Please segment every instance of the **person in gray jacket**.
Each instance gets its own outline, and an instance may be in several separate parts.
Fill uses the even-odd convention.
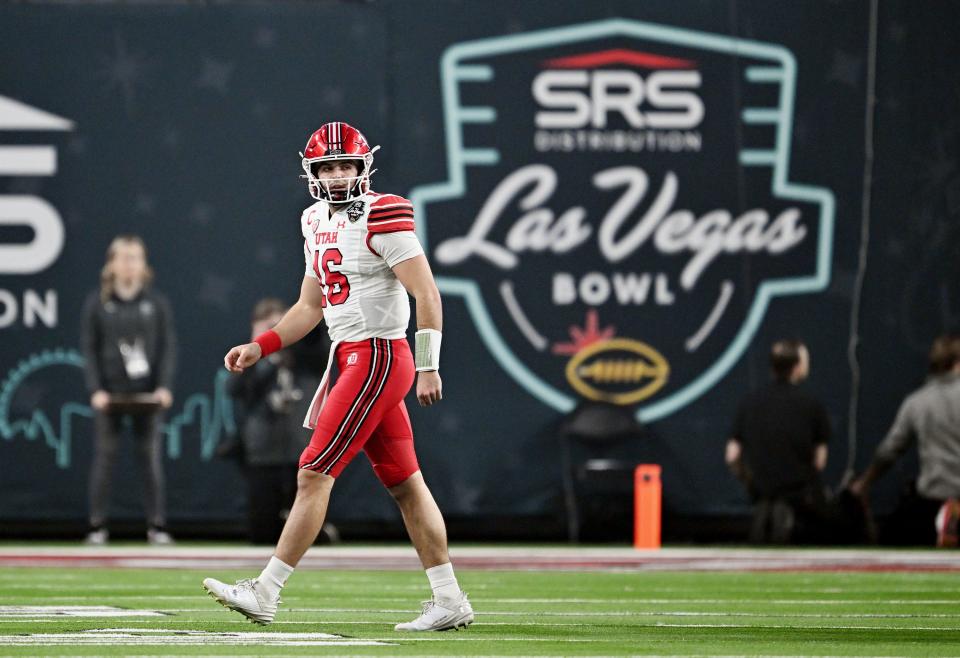
[[[936,529],[938,546],[956,545],[960,492],[960,334],[945,334],[935,339],[929,354],[929,377],[923,386],[909,395],[901,405],[893,425],[875,451],[872,461],[864,473],[848,487],[853,493],[865,498],[872,484],[916,441],[918,446],[919,472],[917,491],[923,502],[923,513],[929,515],[929,529]]]
[[[176,344],[172,313],[167,299],[151,287],[153,276],[142,239],[133,235],[120,235],[111,242],[101,274],[101,287],[88,296],[82,313],[81,344],[85,359],[85,376],[95,414],[95,444],[89,484],[89,528],[87,544],[103,545],[110,535],[107,526],[112,475],[125,427],[132,427],[144,485],[144,505],[148,522],[147,539],[154,544],[170,544],[172,539],[166,528],[165,494],[160,426],[164,410],[171,406]]]

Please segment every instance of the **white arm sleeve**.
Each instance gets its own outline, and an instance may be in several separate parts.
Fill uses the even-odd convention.
[[[393,267],[399,263],[424,253],[414,231],[397,231],[388,233],[380,233],[370,236],[369,243],[373,250],[384,259],[388,266]]]

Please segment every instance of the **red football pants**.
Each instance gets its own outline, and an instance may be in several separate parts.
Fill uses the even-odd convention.
[[[300,467],[337,477],[361,449],[366,453],[378,478],[387,488],[400,484],[419,469],[414,449],[411,423],[403,399],[413,383],[415,370],[412,354],[406,339],[389,340],[375,338],[356,342],[345,342],[338,345],[336,355],[339,375],[320,413],[310,443],[300,456]]]

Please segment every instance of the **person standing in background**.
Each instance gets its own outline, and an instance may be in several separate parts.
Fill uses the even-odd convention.
[[[311,436],[301,425],[320,380],[315,373],[326,365],[329,343],[323,331],[317,331],[291,348],[270,355],[244,371],[232,376],[228,383],[228,391],[235,402],[238,413],[243,469],[247,482],[248,529],[250,542],[260,544],[274,544],[278,539],[296,494],[299,459]],[[276,325],[289,307],[277,298],[264,298],[255,305],[251,320],[251,340]],[[336,537],[333,525],[325,524],[322,532],[328,540]]]
[[[799,385],[808,377],[810,360],[807,348],[800,340],[777,340],[771,347],[770,362],[773,381],[770,385],[745,397],[740,403],[726,447],[725,460],[729,468],[745,485],[755,505],[750,542],[789,543],[800,540],[820,539],[827,519],[826,500],[821,474],[827,464],[827,446],[830,435],[830,424],[824,405]]]
[[[154,275],[147,261],[147,254],[143,239],[134,235],[120,235],[113,239],[107,251],[105,264],[101,271],[99,290],[92,292],[86,300],[82,315],[81,340],[85,361],[85,377],[95,415],[95,445],[89,483],[89,529],[86,542],[93,545],[105,545],[110,535],[107,527],[112,474],[126,424],[131,424],[144,483],[144,505],[148,522],[147,540],[153,544],[170,544],[173,540],[166,528],[165,491],[160,430],[163,411],[172,405],[173,397],[171,392],[175,363],[176,342],[172,312],[167,299],[151,287]]]
[[[924,385],[912,393],[904,400],[888,433],[876,449],[871,462],[863,474],[850,485],[850,491],[866,501],[871,487],[906,451],[915,441],[918,445],[919,469],[916,490],[919,497],[914,514],[923,525],[916,539],[926,545],[935,542],[939,547],[958,546],[960,520],[960,334],[944,334],[934,340],[929,353],[929,376]]]

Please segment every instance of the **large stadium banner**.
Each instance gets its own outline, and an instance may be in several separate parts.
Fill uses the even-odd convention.
[[[533,397],[563,413],[572,410],[580,398],[636,406],[639,420],[652,422],[683,409],[720,381],[750,345],[773,297],[821,292],[829,283],[834,231],[834,196],[824,181],[796,181],[790,173],[797,77],[794,53],[780,45],[637,21],[614,19],[455,44],[445,52],[441,66],[448,180],[414,190],[422,238],[428,245],[442,291],[462,297],[494,360]],[[738,281],[746,262],[754,274],[747,286]]]
[[[745,513],[750,501],[723,465],[722,448],[739,397],[767,380],[766,350],[772,340],[790,335],[806,339],[814,358],[810,387],[827,405],[835,432],[826,480],[837,483],[852,455],[862,464],[902,397],[923,375],[922,352],[930,337],[956,316],[957,106],[955,74],[942,73],[933,54],[957,48],[941,16],[914,3],[882,3],[872,51],[869,3],[603,2],[445,3],[391,0],[375,3],[5,3],[0,13],[0,520],[83,521],[94,428],[79,346],[80,307],[97,281],[107,245],[120,232],[143,235],[161,290],[171,299],[179,341],[175,401],[163,428],[171,523],[243,518],[243,471],[215,455],[237,424],[220,361],[226,348],[248,338],[250,310],[265,295],[294,301],[302,276],[300,212],[311,201],[301,180],[298,153],[310,133],[327,120],[347,120],[377,145],[375,189],[411,197],[418,229],[444,297],[444,402],[425,411],[409,404],[423,472],[449,518],[564,517],[559,422],[582,401],[608,402],[629,411],[646,429],[625,458],[662,465],[666,509],[696,515]],[[400,523],[395,507],[360,458],[339,479],[331,514],[337,519]],[[116,473],[114,517],[140,519],[140,480],[129,449]],[[866,158],[867,135],[874,135],[875,167]],[[864,428],[847,436],[851,409]],[[871,70],[878,102],[866,104]]]

